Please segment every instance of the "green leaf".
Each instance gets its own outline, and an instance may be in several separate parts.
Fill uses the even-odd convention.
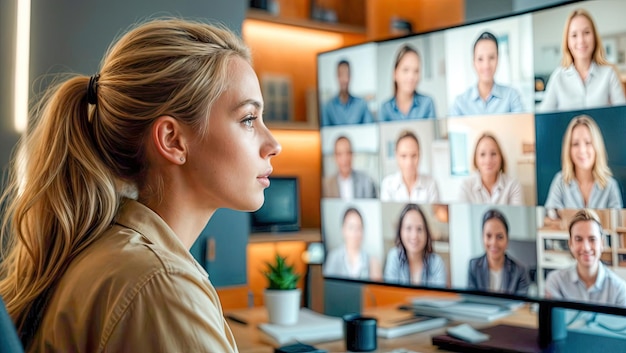
[[[266,269],[262,272],[268,281],[268,288],[271,289],[288,290],[297,288],[297,283],[301,276],[295,272],[295,266],[287,264],[286,258],[277,253],[275,257],[274,263],[266,262]]]

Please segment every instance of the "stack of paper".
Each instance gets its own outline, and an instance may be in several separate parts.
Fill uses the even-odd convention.
[[[281,325],[265,323],[259,325],[262,340],[275,346],[280,346],[289,343],[297,342],[310,343],[316,343],[341,339],[343,336],[343,321],[341,318],[323,315],[306,308],[301,308],[297,323],[293,325]]]
[[[435,317],[419,315],[413,315],[411,317],[399,320],[398,319],[392,320],[378,320],[377,336],[385,338],[393,338],[418,332],[426,331],[435,328],[441,327],[445,325],[448,320],[442,317]]]

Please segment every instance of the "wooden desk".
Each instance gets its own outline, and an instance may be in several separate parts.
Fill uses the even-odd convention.
[[[231,314],[239,318],[244,318],[249,323],[246,325],[227,319],[241,353],[273,353],[274,347],[261,341],[257,325],[267,321],[267,316],[265,308],[261,307],[247,309],[231,310],[225,312],[226,317]],[[375,352],[387,352],[397,348],[403,348],[423,353],[436,352],[442,352],[437,347],[432,345],[431,336],[445,333],[445,327],[440,328],[391,339],[378,338],[378,348]],[[472,326],[478,329],[499,324],[505,324],[535,328],[537,327],[537,318],[536,313],[530,311],[528,306],[524,306],[506,318],[489,323],[472,323]],[[398,317],[408,314],[398,310],[394,307],[373,308],[364,310],[363,315],[378,317]],[[317,347],[325,349],[331,352],[346,352],[345,345],[342,339],[336,341],[313,344]],[[461,324],[458,322],[449,322],[451,326]]]

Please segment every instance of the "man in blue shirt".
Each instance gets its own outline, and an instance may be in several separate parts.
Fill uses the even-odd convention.
[[[337,74],[339,86],[339,91],[338,95],[330,99],[324,106],[322,110],[322,126],[353,124],[372,123],[373,119],[372,115],[368,109],[367,102],[363,99],[352,96],[349,92],[350,76],[350,66],[349,62],[345,60],[341,60],[337,66]]]

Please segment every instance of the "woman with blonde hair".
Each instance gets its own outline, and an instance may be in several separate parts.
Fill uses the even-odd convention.
[[[564,136],[561,154],[562,170],[556,174],[551,184],[545,204],[545,208],[550,211],[549,218],[556,218],[555,214],[549,210],[568,208],[622,208],[623,204],[619,185],[613,177],[607,162],[607,156],[602,134],[596,123],[590,116],[582,115],[573,118],[570,122]]]
[[[108,51],[97,76],[74,76],[51,88],[32,120],[33,126],[24,137],[12,165],[13,177],[3,200],[6,205],[3,234],[8,246],[1,268],[0,293],[28,351],[88,352],[117,351],[140,352],[237,352],[237,348],[208,275],[188,251],[217,208],[225,207],[250,211],[260,208],[272,169],[270,161],[282,149],[261,120],[263,101],[257,78],[250,64],[249,50],[237,36],[224,28],[177,19],[158,19],[139,25],[120,38]]]
[[[544,97],[539,108],[542,111],[565,110],[572,110],[595,107],[626,104],[626,100],[619,76],[614,66],[606,60],[606,56],[602,41],[590,13],[583,9],[576,9],[567,18],[563,34],[561,66],[555,69],[548,81]]]
[[[499,143],[493,134],[489,133],[484,133],[477,140],[474,152],[474,166],[477,171],[474,175],[463,181],[461,186],[460,199],[463,202],[478,204],[524,205],[522,189],[521,185],[518,180],[506,175],[506,162]]]

